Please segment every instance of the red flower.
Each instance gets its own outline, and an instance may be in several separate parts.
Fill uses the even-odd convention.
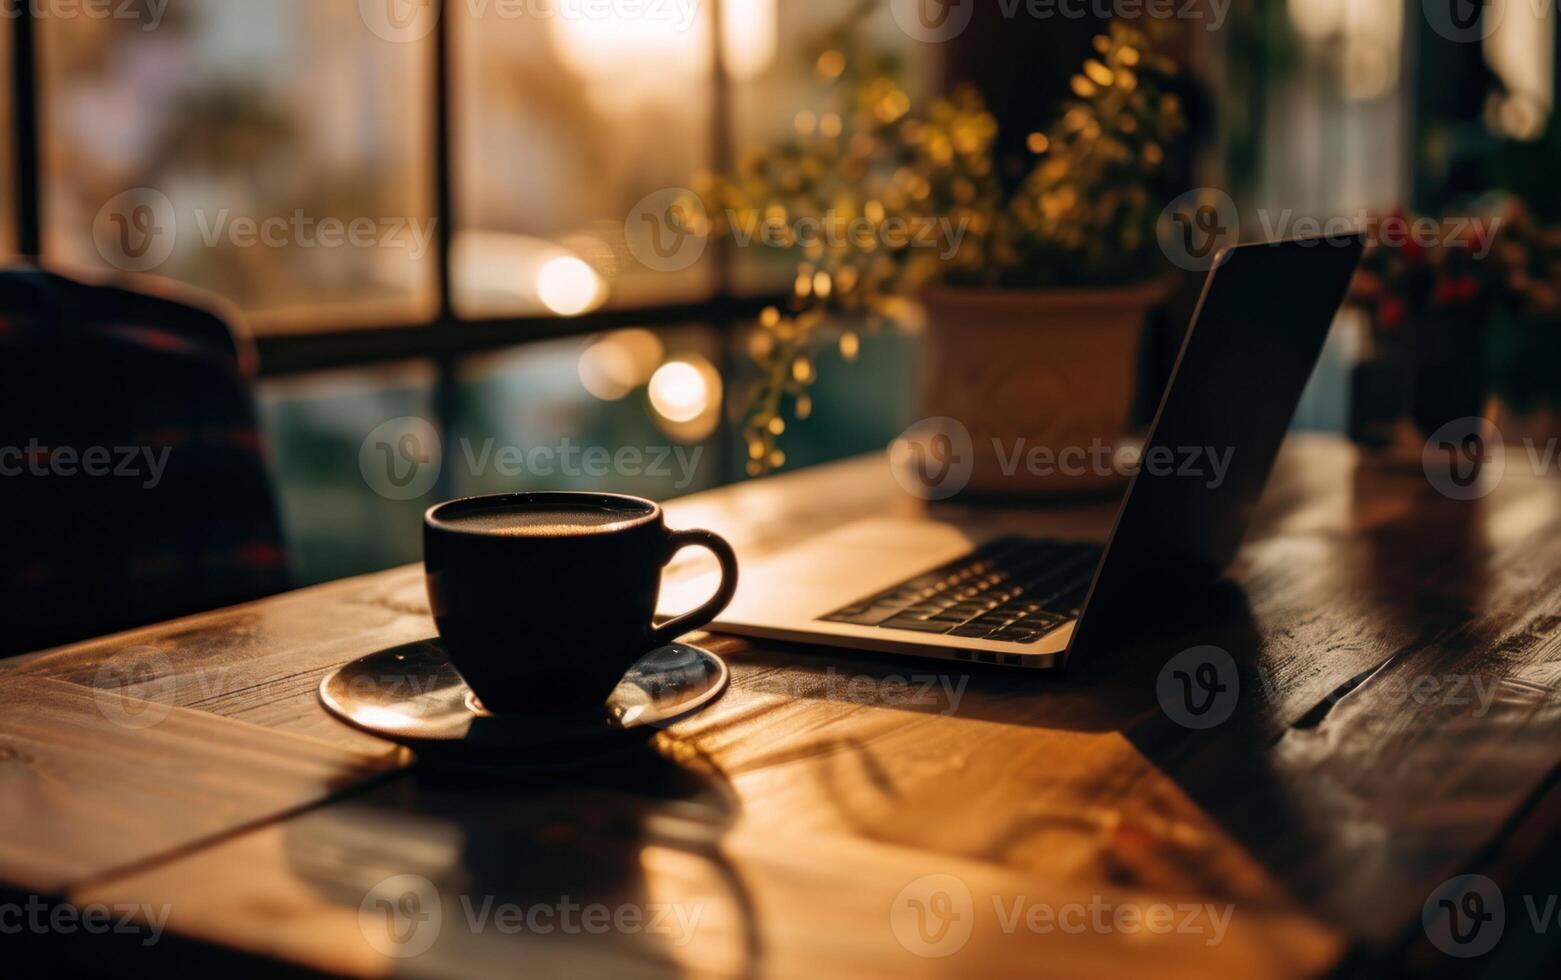
[[[1378,321],[1383,329],[1395,329],[1403,325],[1407,318],[1408,310],[1406,302],[1400,297],[1389,297],[1383,300],[1378,312]]]
[[[1470,240],[1466,243],[1474,254],[1483,255],[1488,254],[1490,244],[1494,237],[1494,233],[1489,222],[1482,222],[1477,220],[1472,223],[1472,232],[1470,236]]]
[[[1433,301],[1439,305],[1449,305],[1473,300],[1478,294],[1478,280],[1469,276],[1442,279],[1437,282],[1433,294]]]
[[[1383,239],[1398,248],[1407,263],[1411,265],[1418,265],[1426,262],[1426,249],[1416,240],[1415,229],[1412,220],[1402,208],[1395,208],[1383,221],[1379,233]]]

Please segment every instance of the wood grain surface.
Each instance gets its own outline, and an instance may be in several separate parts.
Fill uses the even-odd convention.
[[[1298,436],[1287,447],[1231,581],[1194,607],[1144,623],[1141,638],[1052,674],[1028,674],[707,636],[733,667],[733,688],[705,713],[673,726],[643,756],[592,772],[530,779],[435,772],[325,716],[313,692],[327,670],[362,654],[433,635],[418,568],[395,570],[0,664],[0,813],[11,832],[0,846],[0,881],[61,901],[167,908],[166,957],[197,947],[330,972],[369,975],[470,975],[526,969],[729,975],[964,974],[1309,976],[1346,964],[1426,961],[1420,909],[1443,879],[1484,867],[1500,879],[1542,849],[1561,747],[1561,482],[1512,469],[1485,499],[1451,502],[1419,475],[1360,465],[1344,443]],[[730,537],[746,562],[860,517],[920,510],[876,456],[687,498],[668,507],[673,527],[710,527]],[[1239,700],[1229,721],[1203,732],[1176,725],[1156,696],[1161,667],[1177,652],[1209,643],[1227,649],[1240,668]],[[480,911],[554,909],[566,903],[683,918],[685,929],[501,929]],[[938,515],[1043,533],[1104,533],[1111,505],[1040,510],[949,508]],[[384,941],[380,900],[411,880],[438,929],[426,952]],[[1072,909],[1105,919],[1071,932],[1057,924]],[[1151,929],[1165,908],[1186,928]],[[1511,895],[1508,931],[1525,928]],[[702,574],[696,557],[672,574]]]

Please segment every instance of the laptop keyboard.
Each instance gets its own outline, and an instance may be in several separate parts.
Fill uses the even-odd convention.
[[[963,558],[917,576],[821,618],[825,621],[966,638],[1026,643],[1040,639],[1078,616],[1102,553],[1100,546],[1011,536],[992,541]]]

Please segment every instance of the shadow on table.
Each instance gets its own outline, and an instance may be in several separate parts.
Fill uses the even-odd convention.
[[[1141,885],[1159,862],[1177,862],[1176,882],[1200,882],[1208,894],[1243,898],[1262,893],[1264,876],[1304,909],[1377,947],[1390,946],[1432,885],[1475,854],[1474,828],[1452,807],[1415,816],[1414,797],[1395,798],[1406,780],[1433,791],[1436,773],[1363,772],[1378,745],[1386,757],[1432,763],[1413,740],[1439,724],[1463,724],[1433,711],[1417,721],[1390,701],[1383,685],[1428,673],[1467,672],[1498,644],[1490,609],[1492,550],[1480,509],[1424,493],[1408,508],[1371,507],[1384,495],[1365,487],[1351,515],[1358,534],[1279,537],[1257,545],[1259,595],[1271,620],[1260,624],[1245,590],[1227,581],[1182,603],[1145,610],[1133,636],[1076,657],[1064,671],[1034,672],[771,645],[731,656],[740,689],[850,708],[860,706],[1073,733],[1116,734],[1169,785],[1146,807],[1122,808],[1108,826],[1135,826],[1152,837],[1171,824],[1230,838],[1251,861],[1248,892],[1165,841],[1152,855],[1101,825],[1096,850],[1103,874]],[[860,816],[863,833],[920,840],[921,827],[882,826],[902,792],[893,745],[844,735],[821,747],[829,729],[814,727],[796,754],[843,760],[816,766],[823,800],[868,800],[843,818]],[[981,856],[1024,863],[1025,848],[1073,825],[1086,838],[1096,830],[1087,813],[1068,814],[1057,800],[1098,790],[1067,764],[1054,782],[1038,775],[1036,811],[991,835],[969,834]],[[948,745],[985,744],[992,735],[973,729]],[[1081,803],[1111,808],[1113,794]],[[1396,835],[1380,848],[1369,845],[1380,834]],[[1094,742],[1060,742],[1089,752]],[[875,790],[851,795],[866,780]],[[1492,797],[1492,813],[1508,802]],[[1129,757],[1106,751],[1101,760]]]
[[[693,970],[738,976],[751,973],[761,951],[749,890],[722,853],[718,843],[739,812],[735,793],[715,768],[681,743],[664,740],[590,769],[531,777],[519,773],[444,770],[421,766],[402,778],[286,824],[287,860],[300,879],[341,909],[357,910],[363,940],[401,975],[468,975],[504,971],[666,973]]]
[[[1144,608],[1144,621],[1155,625],[1130,639],[1113,640],[1108,648],[1074,656],[1063,670],[1027,670],[958,662],[927,660],[765,641],[759,649],[741,649],[729,656],[743,693],[839,703],[842,707],[862,706],[1058,730],[1093,732],[1125,732],[1154,723],[1162,713],[1156,684],[1159,673],[1174,652],[1208,644],[1229,650],[1241,671],[1256,677],[1262,644],[1243,591],[1235,583],[1223,582],[1180,607]]]

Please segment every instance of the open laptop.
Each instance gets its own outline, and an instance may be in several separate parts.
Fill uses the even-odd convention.
[[[1135,620],[1150,619],[1151,600],[1168,601],[1215,581],[1234,557],[1363,251],[1363,237],[1352,235],[1239,246],[1222,252],[1209,276],[1141,456],[1143,463],[1129,485],[1106,542],[1061,541],[977,531],[931,518],[856,522],[744,571],[738,596],[711,628],[742,635],[1032,669],[1058,666],[1095,636],[1114,636]],[[1150,460],[1189,459],[1194,448],[1222,459],[1224,466],[1148,465]]]

